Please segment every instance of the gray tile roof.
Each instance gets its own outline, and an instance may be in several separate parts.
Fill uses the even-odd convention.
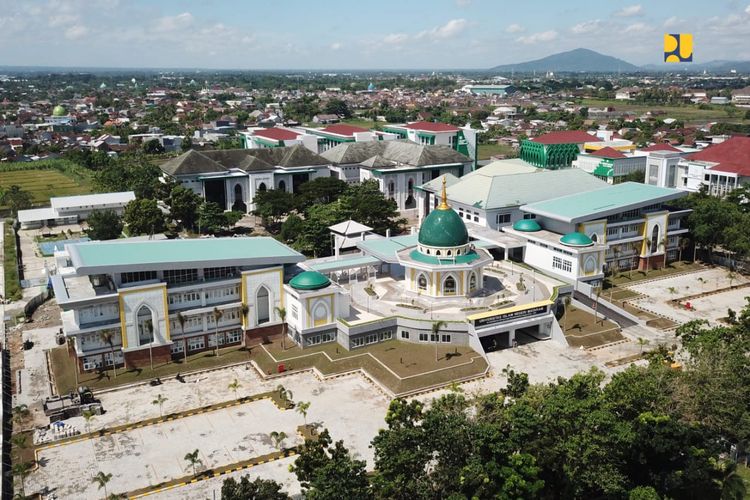
[[[406,140],[391,140],[386,141],[352,142],[341,144],[321,154],[335,164],[362,164],[366,168],[371,167],[364,162],[378,155],[383,160],[391,161],[406,167],[419,167],[433,165],[462,163],[471,162],[470,158],[445,145],[422,145]]]
[[[290,147],[251,149],[240,149],[197,151],[191,150],[161,165],[161,169],[169,175],[192,175],[221,172],[227,171],[232,168],[237,168],[247,172],[255,172],[272,170],[277,167],[301,167],[330,165],[330,161],[299,144]]]

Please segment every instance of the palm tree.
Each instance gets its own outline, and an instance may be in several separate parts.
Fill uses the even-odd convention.
[[[441,329],[447,325],[445,321],[439,320],[432,323],[432,333],[435,338],[435,362],[438,363],[438,350],[439,334]]]
[[[734,273],[731,270],[727,272],[727,277],[729,280],[729,284],[730,288],[732,287],[733,281],[735,278],[736,277]]]
[[[689,245],[689,240],[686,238],[680,238],[678,243],[679,261],[682,262],[682,256],[683,250],[685,250]]]
[[[307,427],[306,419],[308,410],[310,406],[311,402],[299,402],[296,406],[296,411],[303,416],[305,424],[305,427]]]
[[[649,238],[645,238],[644,242],[646,246],[646,269],[645,274],[648,274],[649,266],[649,262],[651,250],[652,240]]]
[[[98,485],[98,489],[104,489],[104,495],[105,499],[108,498],[107,491],[107,484],[112,478],[112,473],[106,473],[99,471],[96,476],[92,477],[92,482],[97,483]]]
[[[114,351],[113,340],[114,334],[112,330],[104,330],[100,332],[100,337],[102,341],[109,345],[112,363],[113,373],[115,380],[117,375],[116,365]]]
[[[602,288],[601,286],[600,286],[596,288],[596,294],[595,292],[596,297],[595,299],[594,310],[595,322],[598,321],[598,308],[600,296],[601,296]]]
[[[27,434],[16,434],[11,437],[11,442],[13,446],[22,450],[27,448]]]
[[[91,422],[95,417],[95,415],[93,411],[88,410],[84,410],[81,414],[85,421],[86,432],[88,433],[90,432],[90,428]]]
[[[27,404],[20,404],[12,408],[12,418],[15,423],[20,424],[30,413]]]
[[[281,340],[282,350],[285,350],[286,325],[286,320],[285,322],[287,312],[284,307],[279,306],[274,308],[276,313],[279,317],[282,323],[282,335]]]
[[[177,312],[176,317],[178,323],[179,323],[182,335],[184,336],[184,330],[185,324],[187,320],[185,316],[181,312]],[[187,360],[188,344],[187,339],[183,337],[184,349],[184,361],[187,365]]]
[[[568,328],[567,329],[568,321],[568,313],[572,302],[572,298],[568,295],[563,298],[564,310],[564,331],[567,332]]]
[[[237,399],[237,391],[241,385],[236,378],[228,386],[228,388],[234,392],[235,399]]]
[[[160,416],[161,418],[162,414],[162,410],[164,402],[169,398],[164,397],[162,394],[158,394],[156,398],[152,402],[152,404],[157,405],[159,406]]]
[[[274,431],[270,433],[270,437],[271,439],[274,443],[275,448],[276,448],[280,451],[282,450],[281,445],[283,441],[287,438],[287,435],[282,431]]]
[[[649,340],[641,337],[638,338],[638,343],[640,347],[640,352],[642,355],[644,346],[649,344]]]
[[[153,320],[149,318],[145,323],[147,329],[148,329],[151,340],[149,343],[149,351],[150,363],[151,371],[154,371],[152,350],[154,339],[154,329]]]
[[[293,395],[291,391],[287,389],[282,385],[278,385],[276,389],[277,392],[280,399],[286,403],[289,403],[292,399]]]
[[[201,463],[201,459],[199,457],[199,450],[195,449],[192,453],[188,453],[184,456],[184,460],[187,461],[190,466],[192,466],[193,472],[193,476],[197,475],[197,465]]]
[[[747,492],[747,487],[746,487],[742,477],[737,470],[737,464],[732,461],[723,462],[721,469],[723,473],[723,476],[720,482],[721,486],[721,499],[741,499],[746,498]]]
[[[21,462],[15,463],[12,467],[12,475],[21,477],[21,493],[25,498],[25,479],[31,471],[32,466],[32,462]]]
[[[218,346],[219,348],[218,337],[218,324],[220,320],[223,316],[224,312],[216,307],[214,307],[213,311],[213,315],[215,322],[215,356],[218,357],[219,355],[219,351]]]
[[[250,307],[246,304],[244,303],[239,307],[240,315],[241,313],[242,324],[243,328],[246,328],[247,316],[249,312]]]

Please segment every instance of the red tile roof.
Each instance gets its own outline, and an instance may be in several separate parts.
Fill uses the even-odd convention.
[[[534,142],[548,145],[557,144],[580,144],[588,142],[600,142],[601,139],[584,131],[571,130],[573,131],[556,131],[547,133],[530,140]]]
[[[733,173],[744,176],[750,176],[750,137],[734,136],[729,139],[721,143],[710,146],[701,151],[691,154],[687,158],[691,160],[711,162],[719,164],[711,167],[711,170]]]
[[[254,131],[253,135],[268,139],[279,141],[289,140],[293,140],[297,138],[299,134],[285,129],[277,128],[268,128]]]
[[[641,151],[649,152],[654,151],[661,151],[678,152],[682,151],[666,143],[658,143],[651,146],[641,149]]]
[[[626,155],[615,149],[611,147],[606,147],[590,153],[593,157],[594,156],[605,158],[615,159],[626,158]]]
[[[320,130],[321,132],[338,135],[345,136],[353,136],[355,133],[368,132],[368,129],[360,127],[344,124],[334,124]]]
[[[418,121],[418,122],[411,123],[405,126],[405,128],[416,130],[432,132],[456,132],[460,129],[450,124],[435,122]]]

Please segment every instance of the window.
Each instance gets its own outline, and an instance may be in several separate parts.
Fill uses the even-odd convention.
[[[477,279],[476,274],[472,272],[470,275],[469,280],[469,290],[470,292],[475,290],[477,286]]]
[[[447,334],[442,334],[441,337],[441,342],[446,343],[450,343],[451,341],[451,335]]]
[[[182,342],[176,342],[171,345],[171,353],[173,354],[180,353],[184,352],[184,343]]]
[[[163,272],[164,280],[169,284],[175,284],[188,283],[197,281],[198,277],[198,273],[197,269],[178,269],[176,270],[166,270]]]
[[[269,292],[267,288],[263,286],[261,286],[257,293],[256,299],[257,309],[257,323],[259,324],[266,323],[270,321],[270,307]]]
[[[291,307],[290,311],[291,315],[292,318],[297,319],[298,317],[298,309],[296,304],[292,304]]]
[[[192,338],[188,340],[188,351],[204,349],[205,347],[205,341],[204,337],[200,337]]]
[[[525,213],[523,217],[525,219],[536,219],[536,214]]]
[[[409,339],[409,332],[404,330],[402,330],[401,333],[401,338],[404,339]]]
[[[507,224],[511,222],[511,214],[509,213],[501,213],[496,215],[496,222],[498,225],[503,224]]]
[[[562,270],[566,272],[572,272],[572,262],[566,259],[562,259],[562,258],[557,256],[553,256],[553,261],[552,265],[553,269],[558,269]]]
[[[142,271],[140,272],[125,272],[121,274],[121,283],[125,284],[144,281],[157,280],[157,271]]]
[[[650,253],[654,253],[658,251],[658,248],[661,242],[659,240],[659,227],[658,225],[654,225],[652,232],[651,240],[650,245],[651,243]]]
[[[364,345],[365,345],[365,338],[363,337],[357,337],[359,338],[355,338],[351,339],[350,346],[352,348],[360,347]]]
[[[452,276],[448,276],[445,280],[443,286],[443,293],[446,295],[454,295],[456,292],[456,281]]]
[[[368,334],[366,337],[366,344],[370,344],[377,343],[379,339],[379,335],[376,333],[371,333],[373,334]]]
[[[208,268],[204,269],[204,278],[208,280],[211,279],[218,279],[235,277],[237,273],[237,267],[218,267],[214,268]]]
[[[154,315],[151,309],[145,305],[140,307],[137,314],[137,322],[139,339],[139,345],[146,345],[152,343],[154,340],[155,327],[154,322]]]
[[[426,333],[420,333],[419,336],[419,341],[422,342],[427,342],[428,340],[428,334]]]
[[[382,336],[382,340],[388,340],[392,339],[393,335],[393,331],[391,331],[389,330],[382,333],[381,338]]]

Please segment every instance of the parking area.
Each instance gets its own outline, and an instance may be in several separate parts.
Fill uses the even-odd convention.
[[[703,319],[717,325],[719,319],[727,316],[727,310],[730,308],[738,312],[746,305],[745,297],[750,295],[750,287],[728,289],[749,283],[748,278],[736,273],[730,273],[724,268],[717,267],[651,281],[626,288],[642,295],[641,299],[630,299],[631,303],[649,312],[668,317],[678,323],[699,319]],[[693,309],[672,306],[672,300],[689,301]],[[725,290],[718,293],[713,293],[718,290]]]

